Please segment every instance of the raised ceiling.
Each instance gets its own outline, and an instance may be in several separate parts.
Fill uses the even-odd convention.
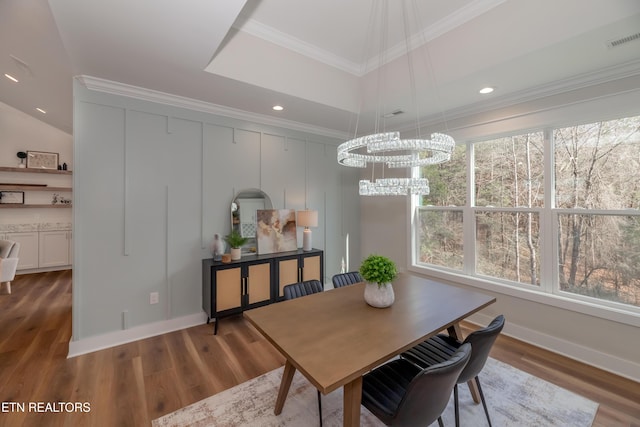
[[[388,18],[389,29],[383,59],[370,56],[380,52],[379,35],[370,30],[374,0],[195,0],[169,1],[3,0],[0,4],[0,71],[19,77],[19,84],[0,78],[0,101],[65,131],[72,133],[72,76],[91,76],[95,82],[122,92],[164,94],[171,98],[193,101],[229,115],[251,115],[255,119],[339,137],[353,133],[356,114],[361,111],[361,130],[371,130],[375,117],[398,109],[406,112],[379,125],[398,129],[415,119],[416,109],[422,118],[444,117],[535,97],[640,73],[640,39],[610,49],[606,42],[640,33],[640,3],[636,0],[547,0],[527,1],[505,0],[418,0],[408,3],[408,29],[412,47],[421,46],[412,53],[416,79],[415,92],[410,91],[407,57],[403,55],[406,40],[399,0],[390,2]],[[481,96],[477,90],[486,85],[497,87],[490,96]],[[284,112],[272,111],[273,104],[284,105]],[[44,115],[35,110],[36,106],[48,111]]]

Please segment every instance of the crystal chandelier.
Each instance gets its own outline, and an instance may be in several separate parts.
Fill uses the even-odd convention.
[[[427,178],[384,178],[384,167],[391,168],[411,168],[437,164],[449,161],[455,145],[453,138],[443,133],[432,133],[430,139],[421,139],[412,58],[409,46],[409,36],[407,30],[407,15],[405,1],[401,0],[405,27],[406,54],[408,61],[412,96],[415,105],[416,117],[416,139],[401,139],[399,132],[378,132],[379,120],[376,116],[375,133],[354,138],[339,145],[337,151],[337,159],[339,164],[350,167],[365,168],[370,164],[372,168],[372,180],[360,180],[359,189],[359,194],[369,196],[396,195],[429,195],[429,184]],[[382,164],[382,177],[374,179],[375,164]],[[379,74],[384,62],[384,52],[380,52]],[[387,0],[383,0],[385,8],[382,17],[386,20]],[[379,26],[386,29],[386,21]]]

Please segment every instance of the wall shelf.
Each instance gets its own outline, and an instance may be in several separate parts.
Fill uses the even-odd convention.
[[[0,209],[13,208],[19,208],[17,209],[24,208],[71,208],[73,204],[67,204],[0,204]]]
[[[44,185],[34,185],[12,184],[0,184],[0,191],[48,191],[69,192],[73,191],[71,187],[51,187]]]
[[[6,167],[0,167],[0,171],[10,172],[33,173],[61,174],[62,175],[71,175],[73,171],[67,170],[45,169],[28,168]]]
[[[4,183],[0,185],[0,191],[41,192],[73,192],[72,187],[67,187],[49,186],[45,184],[9,183]],[[0,166],[0,172],[9,172],[45,174],[72,175],[72,171],[68,170],[44,169],[8,167]],[[72,204],[68,203],[53,204],[35,203],[29,204],[7,203],[5,204],[0,204],[0,209],[13,209],[36,208],[71,208]]]

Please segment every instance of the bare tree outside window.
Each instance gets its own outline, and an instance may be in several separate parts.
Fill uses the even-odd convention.
[[[418,209],[418,221],[420,233],[417,240],[418,244],[419,262],[422,263],[435,265],[457,270],[461,270],[463,266],[463,212],[449,209],[442,210],[436,209]]]
[[[557,218],[559,232],[558,241],[559,287],[564,291],[640,306],[640,229],[638,216],[613,215],[621,210],[637,210],[640,206],[640,117],[634,117],[563,128],[554,130],[556,194],[556,204],[558,208],[573,211],[566,214],[559,214]],[[588,209],[590,214],[575,211]]]
[[[518,135],[474,144],[475,164],[475,206],[488,207],[544,207],[544,191],[543,136],[542,132],[528,134]]]
[[[539,286],[539,214],[531,208],[544,208],[544,175],[543,136],[542,131],[492,140],[474,144],[475,164],[475,205],[484,209],[476,211],[476,265],[475,270],[478,274]],[[516,208],[518,211],[493,211],[494,208]]]
[[[539,215],[531,213],[481,211],[476,213],[476,272],[483,275],[523,283],[539,286],[539,261],[538,256]]]
[[[546,130],[549,137],[545,140],[543,130],[478,142],[470,143],[473,163],[466,162],[464,146],[457,147],[452,161],[441,165],[422,168],[422,176],[429,177],[432,193],[422,198],[415,214],[416,261],[420,265],[465,271],[474,276],[481,276],[515,286],[534,286],[538,289],[593,302],[601,301],[606,306],[622,304],[640,308],[640,116]],[[544,170],[552,171],[553,176],[545,177]],[[464,226],[465,221],[473,221],[473,227]],[[551,190],[545,192],[545,181]]]
[[[416,222],[417,242],[416,252],[419,264],[428,264],[458,270],[463,268],[463,215],[461,209],[466,203],[467,192],[466,185],[466,147],[462,145],[457,145],[454,150],[451,161],[443,164],[423,167],[421,171],[423,177],[429,179],[430,195],[422,196],[421,207],[417,208]]]

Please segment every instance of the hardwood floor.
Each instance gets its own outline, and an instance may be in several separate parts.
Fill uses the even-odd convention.
[[[0,293],[0,426],[149,426],[151,420],[279,367],[284,363],[283,357],[252,328],[241,316],[225,319],[221,325],[217,336],[213,336],[211,325],[203,325],[72,358],[66,359],[71,331],[71,271],[64,271],[17,276],[13,284],[13,294],[7,295],[4,286]],[[600,403],[594,426],[640,426],[640,384],[621,378],[502,335],[491,353],[493,357]],[[90,412],[65,412],[69,408],[56,402],[89,403],[81,408]],[[45,412],[30,411],[29,405],[39,403]],[[17,404],[24,404],[24,411],[18,410]],[[466,334],[470,330],[462,325]]]

